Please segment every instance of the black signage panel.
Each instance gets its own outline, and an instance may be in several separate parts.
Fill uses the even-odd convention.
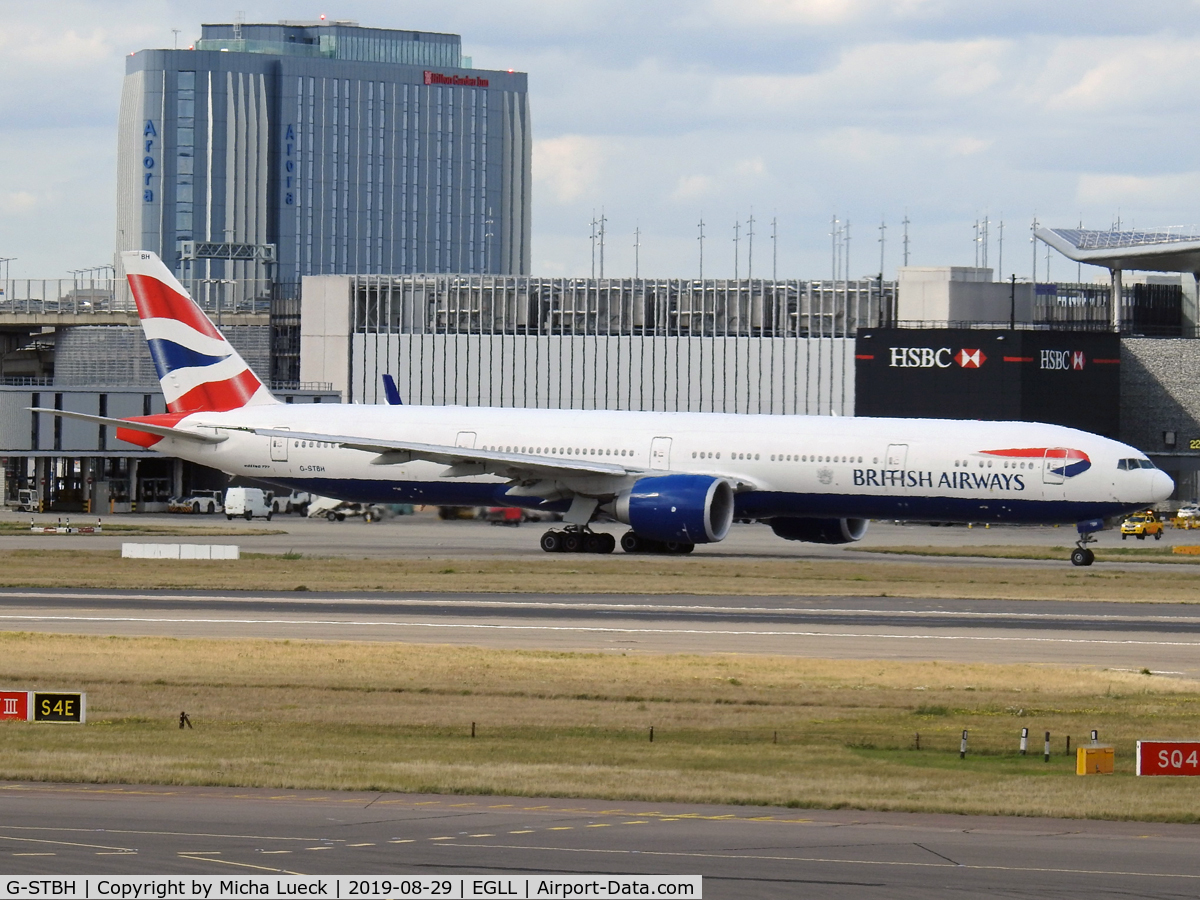
[[[83,723],[85,719],[85,694],[76,692],[72,693],[55,692],[57,693],[33,692],[34,721],[52,722]]]
[[[1120,340],[1114,333],[972,329],[859,329],[856,342],[855,415],[1030,421],[1064,425],[1115,438],[1119,427]]]

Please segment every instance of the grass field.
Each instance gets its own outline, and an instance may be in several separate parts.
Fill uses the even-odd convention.
[[[979,546],[899,546],[849,547],[851,551],[909,556],[994,558],[999,559],[1066,560],[1074,547],[1058,546],[983,545]],[[1200,565],[1200,554],[1175,554],[1172,547],[1151,542],[1145,544],[1138,542],[1116,547],[1093,548],[1098,563],[1111,562],[1151,562],[1155,563]]]
[[[289,555],[246,554],[240,561],[171,561],[121,559],[116,551],[0,550],[0,587],[76,587],[150,589],[290,590],[657,594],[688,594],[760,596],[889,596],[931,598],[983,598],[1200,602],[1200,578],[1187,566],[1166,566],[1136,570],[1096,567],[995,565],[927,562],[907,559],[839,561],[720,557],[542,556],[513,558],[459,559],[418,558],[361,560],[343,557],[299,558]]]
[[[20,779],[568,796],[1182,821],[1200,820],[1200,785],[1191,779],[1138,779],[1131,775],[1133,743],[1140,736],[1200,737],[1200,691],[1194,683],[1128,671],[1086,671],[1052,667],[856,662],[730,656],[667,656],[496,651],[438,646],[297,642],[99,638],[0,633],[0,688],[86,689],[90,722],[85,726],[0,723],[0,779]],[[1093,727],[1117,747],[1117,776],[1078,778],[1064,750],[1066,736],[1081,741]],[[1022,726],[1034,736],[1031,756],[1015,752]],[[1041,761],[1041,734],[1053,734],[1053,761]],[[959,735],[970,732],[969,756],[958,759]],[[179,711],[186,709],[196,728],[180,731]]]

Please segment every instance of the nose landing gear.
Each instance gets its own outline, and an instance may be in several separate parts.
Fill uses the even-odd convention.
[[[1091,566],[1095,560],[1095,553],[1086,545],[1097,542],[1093,533],[1104,528],[1104,523],[1103,519],[1093,519],[1077,523],[1077,530],[1080,535],[1075,547],[1070,556],[1071,563],[1075,566]]]

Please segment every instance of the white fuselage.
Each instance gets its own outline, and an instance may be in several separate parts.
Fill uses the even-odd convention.
[[[203,445],[166,436],[155,449],[236,475],[359,502],[540,506],[542,498],[507,494],[513,482],[496,475],[454,477],[444,463],[415,461],[373,466],[380,454],[319,441],[275,438],[230,429],[262,428],[522,453],[563,460],[603,461],[634,469],[624,481],[669,472],[719,476],[736,485],[736,517],[822,516],[957,521],[1066,522],[1114,516],[1169,497],[1172,480],[1156,468],[1126,468],[1121,460],[1144,459],[1143,453],[1116,441],[1061,426],[1013,422],[451,407],[278,404],[188,415],[176,427],[191,430],[223,429],[228,441]],[[581,474],[557,479],[564,491],[601,497],[611,495],[622,478]]]

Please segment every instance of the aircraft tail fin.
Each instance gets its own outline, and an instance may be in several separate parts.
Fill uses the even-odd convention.
[[[124,251],[122,258],[144,332],[169,410],[173,413],[188,413],[202,411],[222,411],[249,406],[274,404],[278,402],[155,253],[148,251]]]

